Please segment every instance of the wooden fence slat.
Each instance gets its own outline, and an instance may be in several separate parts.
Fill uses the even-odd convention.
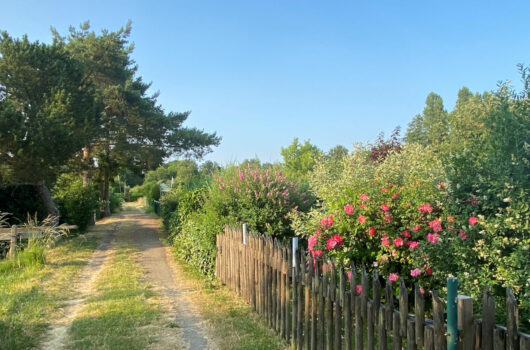
[[[385,322],[385,317],[386,313],[384,309],[383,308],[379,308],[378,321],[378,350],[386,350],[387,348],[387,340]]]
[[[507,310],[506,325],[507,329],[506,338],[506,350],[517,350],[519,347],[519,332],[518,328],[519,324],[518,313],[518,307],[517,302],[510,288],[506,288],[506,306]]]
[[[434,334],[434,346],[435,350],[445,350],[447,345],[445,334],[444,317],[444,309],[441,301],[436,291],[433,291],[433,312]]]
[[[407,329],[406,333],[407,345],[407,350],[416,350],[417,348],[415,333],[415,322],[413,318],[408,318],[407,321]]]
[[[425,305],[424,295],[421,292],[419,285],[415,283],[415,304],[414,308],[415,318],[415,336],[417,345],[423,346],[424,342],[425,315],[424,305]]]
[[[458,310],[458,327],[461,331],[459,338],[460,338],[459,345],[459,349],[465,350],[473,348],[473,343],[475,335],[473,329],[473,299],[468,296],[459,295],[457,298]]]
[[[393,349],[396,350],[401,350],[402,348],[402,340],[400,332],[400,316],[399,312],[395,311],[393,314],[393,322],[392,337]]]
[[[494,328],[493,337],[493,349],[496,350],[502,350],[506,349],[506,329],[503,327],[496,327]]]
[[[362,268],[361,283],[361,312],[363,320],[366,320],[367,316],[367,306],[369,290],[369,284],[367,275],[365,267]]]
[[[326,335],[327,343],[326,350],[333,350],[333,335],[334,337],[333,329],[334,325],[333,320],[333,302],[334,296],[336,289],[336,273],[333,259],[329,261],[330,266],[330,270],[328,274],[328,282],[326,298],[327,323],[326,326]]]
[[[352,323],[351,316],[352,312],[351,308],[353,296],[349,290],[345,292],[344,297],[343,311],[344,315],[344,341],[346,350],[352,350]]]
[[[304,334],[305,334],[304,338],[307,350],[311,350],[311,290],[312,281],[313,265],[313,259],[308,255],[309,266],[306,274],[305,297],[305,330]]]
[[[336,292],[334,302],[335,300],[335,322],[334,320],[335,330],[334,345],[336,350],[340,350],[342,347],[342,308],[341,301],[343,298],[345,289],[344,272],[344,267],[340,264],[339,273],[339,277],[340,279],[339,284],[339,288]]]
[[[393,304],[393,297],[392,284],[389,279],[386,280],[385,293],[386,301],[385,305],[386,315],[385,320],[386,318],[386,326],[387,330],[392,330],[393,320],[393,313],[394,309]]]
[[[401,337],[407,337],[407,330],[408,308],[408,295],[404,280],[403,278],[400,278],[399,295],[399,303],[400,325],[400,333]]]
[[[379,311],[381,300],[381,283],[380,283],[378,274],[376,269],[374,269],[373,276],[372,286],[373,308],[374,324],[379,324]]]
[[[304,323],[304,292],[303,281],[305,269],[306,259],[306,255],[303,247],[302,246],[299,252],[298,275],[296,278],[298,287],[298,298],[297,321],[297,349],[303,349],[304,339],[303,331]]]
[[[325,272],[326,267],[322,259],[321,264],[321,268],[322,274],[317,273],[318,285],[318,332],[317,336],[318,342],[318,349],[324,349],[324,338],[325,324],[324,320],[325,316],[325,304],[324,300],[325,280]]]
[[[482,322],[482,340],[481,342],[483,350],[493,350],[493,333],[495,322],[495,304],[493,296],[489,292],[488,286],[484,286],[483,299]]]
[[[367,305],[367,344],[366,349],[371,350],[373,350],[375,345],[374,332],[374,303],[370,300]]]
[[[363,344],[363,335],[364,331],[363,322],[363,303],[362,296],[355,295],[356,300],[355,305],[355,350],[363,350],[364,345]],[[363,272],[363,280],[366,274]],[[361,285],[364,285],[363,281]],[[361,294],[364,292],[363,290]],[[351,334],[351,329],[350,332]]]
[[[434,342],[434,329],[432,325],[432,324],[427,325],[426,323],[424,330],[424,349],[427,350],[433,350],[435,349]]]

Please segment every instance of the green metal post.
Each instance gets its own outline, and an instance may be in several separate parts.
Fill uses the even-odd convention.
[[[458,284],[458,279],[455,277],[451,277],[447,279],[447,334],[448,332],[447,340],[447,350],[458,350],[458,311],[457,306]]]

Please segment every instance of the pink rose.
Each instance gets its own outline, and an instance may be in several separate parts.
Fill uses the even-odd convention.
[[[381,209],[386,212],[389,211],[390,207],[385,203],[384,202],[381,206]]]
[[[393,194],[392,199],[396,199],[399,195],[400,194],[396,192],[396,193]]]
[[[340,247],[342,244],[342,237],[339,235],[335,235],[327,241],[326,248],[329,250],[333,249],[336,247]]]
[[[403,236],[405,238],[410,238],[411,236],[410,232],[409,232],[406,230],[401,232],[401,236]]]
[[[345,212],[349,215],[353,214],[354,209],[352,205],[348,204],[344,206],[344,208]]]
[[[409,241],[406,243],[406,247],[407,246],[412,250],[413,250],[419,247],[419,243],[416,241]]]
[[[369,227],[368,231],[367,229],[369,235],[371,236],[375,236],[373,235],[377,232],[376,231],[375,227]]]
[[[417,232],[421,227],[420,225],[415,225],[412,230],[413,232]]]
[[[474,217],[470,217],[468,220],[469,224],[472,226],[473,226],[477,223],[478,219],[477,218],[473,216]]]
[[[365,202],[368,202],[370,199],[371,198],[364,193],[360,195],[360,199]]]
[[[436,233],[431,234],[430,232],[427,236],[427,238],[430,242],[434,244],[438,244],[439,237],[437,233]]]
[[[431,213],[433,209],[431,205],[432,204],[426,203],[428,204],[422,204],[418,209],[419,212],[424,213]]]
[[[417,277],[417,276],[421,275],[421,270],[418,268],[416,268],[410,271],[410,275],[413,277]]]
[[[393,240],[393,244],[397,247],[399,247],[403,246],[403,239],[399,237]]]
[[[358,222],[362,224],[363,223],[366,221],[366,217],[362,215],[361,214],[358,218]]]
[[[438,232],[442,231],[442,227],[440,221],[437,219],[434,220],[429,222],[429,227],[431,227],[432,228],[434,232]]]
[[[389,239],[388,236],[384,235],[383,236],[381,239],[381,244],[385,247],[389,247],[390,245]]]
[[[318,231],[308,239],[308,250],[311,251],[312,251],[314,246],[317,244],[318,240],[319,231],[318,233]]]
[[[359,285],[356,285],[355,289],[357,294],[360,295],[361,295],[362,291],[362,286],[358,284]]]
[[[467,240],[467,237],[464,231],[462,229],[461,231],[460,229],[459,234],[462,240]]]
[[[396,273],[390,273],[388,277],[389,281],[392,283],[398,280],[399,279],[399,275]]]

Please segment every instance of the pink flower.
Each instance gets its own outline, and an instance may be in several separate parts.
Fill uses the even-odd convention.
[[[383,188],[379,191],[382,193],[387,193],[388,191],[388,189],[387,188]]]
[[[420,225],[415,225],[412,230],[413,232],[417,232],[421,227]]]
[[[421,294],[424,294],[425,292],[424,288],[422,287],[421,286],[419,290]]]
[[[474,217],[470,217],[468,220],[469,224],[472,226],[473,226],[477,223],[478,219],[477,218],[473,216]]]
[[[366,209],[366,204],[364,203],[362,203],[357,207],[362,210],[362,209]]]
[[[453,223],[454,221],[454,217],[450,216],[447,216],[447,218],[448,222]]]
[[[360,199],[365,202],[368,202],[370,199],[370,197],[364,193],[360,195]]]
[[[331,214],[326,218],[322,219],[320,223],[321,223],[321,225],[326,227],[329,228],[333,225],[334,222],[333,217]]]
[[[411,236],[410,232],[406,230],[401,232],[401,236],[403,236],[405,238],[410,238]]]
[[[376,231],[375,227],[369,227],[367,230],[367,231],[370,236],[375,236],[373,235],[377,232]]]
[[[399,195],[400,194],[396,192],[396,193],[393,194],[392,199],[396,199]]]
[[[461,231],[460,229],[459,234],[462,240],[467,240],[467,237],[464,231],[462,229]]]
[[[382,246],[387,247],[391,246],[390,245],[389,239],[388,236],[384,235],[383,236],[381,239],[381,242]]]
[[[313,258],[317,257],[321,257],[322,255],[322,251],[320,250],[313,250],[312,252]]]
[[[413,250],[419,247],[419,243],[416,241],[408,241],[407,243],[406,241],[406,246],[408,247],[412,250]]]
[[[357,294],[360,295],[361,295],[362,291],[362,286],[358,284],[359,285],[356,285],[355,289]]]
[[[406,207],[408,210],[410,208],[411,204],[410,202],[407,202]]]
[[[434,234],[429,233],[427,236],[427,238],[431,243],[436,244],[438,243],[439,237],[437,233],[432,233]]]
[[[392,221],[392,217],[390,213],[386,212],[383,218],[384,222],[388,224],[390,224]]]
[[[340,247],[342,244],[342,237],[339,235],[335,235],[327,241],[326,247],[329,251],[330,250],[336,247]]]
[[[421,275],[421,270],[418,268],[416,268],[410,271],[410,275],[413,277],[419,277],[417,276]]]
[[[314,246],[318,243],[318,239],[319,233],[317,230],[317,233],[316,233],[308,239],[308,250],[311,251],[312,251]]]
[[[432,228],[434,232],[438,232],[442,231],[442,227],[440,221],[437,219],[434,220],[429,222],[429,227],[431,227]]]
[[[399,279],[399,275],[396,273],[390,273],[388,277],[389,281],[392,283],[398,280]]]
[[[366,221],[366,217],[362,215],[361,214],[358,218],[359,223],[361,223],[361,224],[365,222]]]
[[[432,275],[432,268],[431,267],[427,267],[426,270],[426,271],[429,276]]]
[[[385,203],[384,202],[381,206],[381,209],[385,212],[389,211],[390,207]]]
[[[225,185],[221,184],[219,186],[220,190],[224,190],[225,189]]]
[[[348,204],[344,206],[344,208],[345,212],[349,215],[353,214],[354,209],[352,205]]]
[[[398,254],[396,250],[394,248],[391,252],[391,256],[394,258],[396,258]]]
[[[419,212],[424,213],[431,213],[433,209],[431,205],[432,204],[426,203],[428,204],[422,204],[418,209]]]
[[[403,239],[399,237],[393,240],[393,244],[397,247],[399,247],[403,246]]]
[[[348,271],[347,274],[348,280],[351,284],[352,272],[353,271]]]

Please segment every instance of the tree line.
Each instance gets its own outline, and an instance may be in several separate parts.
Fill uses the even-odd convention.
[[[132,57],[134,46],[130,41],[131,23],[114,32],[106,30],[96,33],[86,21],[78,29],[71,27],[65,37],[52,27],[53,39],[51,43],[33,42],[26,37],[14,38],[4,31],[0,37],[0,187],[24,185],[31,185],[38,191],[49,215],[60,216],[48,189],[62,173],[75,172],[82,174],[84,184],[98,183],[102,217],[110,215],[109,200],[109,184],[122,168],[140,174],[160,165],[164,159],[172,155],[202,156],[220,143],[220,136],[195,128],[182,126],[191,112],[165,112],[157,102],[157,94],[149,94],[150,85],[137,73],[137,65]]]

